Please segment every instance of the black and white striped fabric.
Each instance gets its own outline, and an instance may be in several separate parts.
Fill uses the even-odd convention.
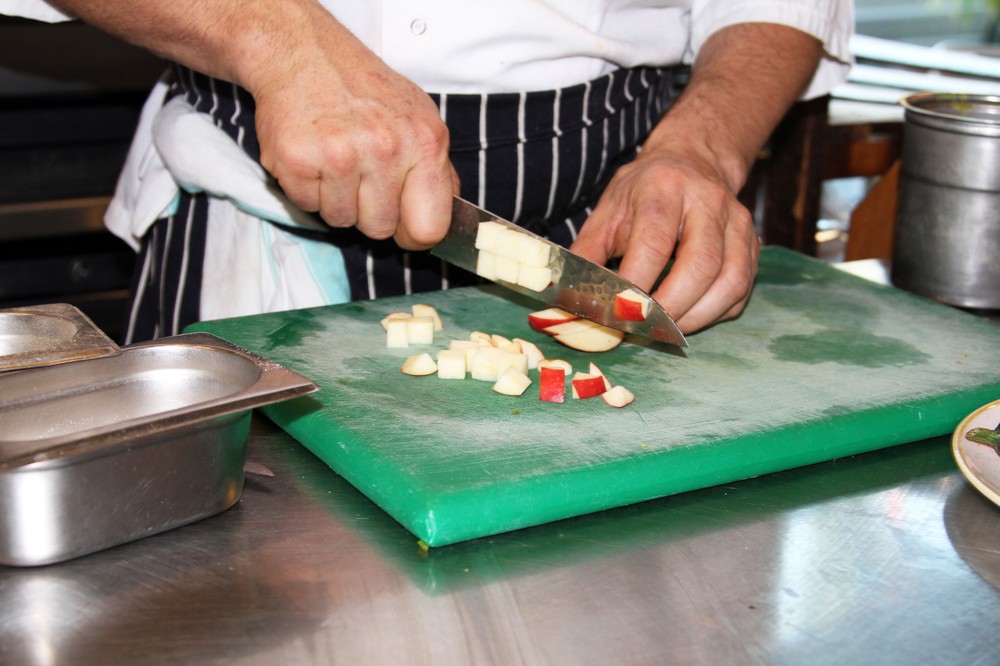
[[[681,68],[638,68],[616,71],[591,82],[552,91],[474,95],[431,94],[450,132],[451,158],[461,180],[461,196],[562,245],[570,245],[616,167],[635,157],[638,146],[675,98],[683,82]],[[198,319],[201,276],[206,230],[213,200],[204,194],[183,193],[175,214],[157,221],[142,243],[133,285],[125,343],[175,334]],[[297,231],[314,242],[336,244],[344,255],[352,299],[369,299],[472,284],[476,278],[425,253],[402,252],[392,241],[372,241],[353,229],[332,229],[328,232]],[[170,96],[183,95],[194,108],[206,114],[253,158],[259,161],[260,151],[254,127],[254,101],[245,90],[175,65]]]

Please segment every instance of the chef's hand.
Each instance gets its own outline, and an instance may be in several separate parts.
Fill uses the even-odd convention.
[[[710,36],[696,57],[691,79],[680,98],[653,129],[637,159],[616,174],[570,249],[602,264],[611,257],[622,256],[620,273],[648,291],[673,254],[676,263],[653,295],[684,332],[693,332],[716,321],[736,317],[746,305],[756,273],[759,245],[750,214],[736,199],[761,146],[810,80],[823,53],[820,41],[801,31],[777,24],[753,23],[728,26]]]
[[[394,238],[405,249],[425,249],[443,238],[449,225],[452,195],[458,191],[458,179],[448,158],[449,134],[432,100],[413,83],[396,73],[349,35],[341,35],[334,48],[302,48],[289,54],[289,59],[268,77],[255,77],[251,88],[256,104],[256,119],[262,163],[293,202],[305,210],[316,212],[333,227],[357,226],[360,231],[374,239]]]
[[[693,332],[716,321],[733,318],[740,314],[748,300],[756,272],[759,243],[750,213],[708,164],[695,162],[675,154],[661,154],[649,149],[617,172],[571,248],[575,252],[601,264],[613,257],[622,257],[619,273],[647,292],[652,288],[676,249],[676,258],[670,272],[652,295],[667,310],[683,332]]]

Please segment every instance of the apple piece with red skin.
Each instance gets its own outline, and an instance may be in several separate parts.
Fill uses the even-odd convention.
[[[624,387],[619,385],[604,392],[601,396],[605,403],[614,408],[622,408],[634,402],[635,398],[634,394]]]
[[[573,397],[576,399],[585,399],[595,397],[602,394],[606,391],[605,380],[603,376],[580,372],[577,372],[571,381]]]
[[[616,294],[614,302],[614,316],[619,319],[634,321],[643,321],[647,318],[650,305],[648,297],[630,288]]]
[[[552,336],[558,342],[566,346],[579,351],[592,352],[604,352],[616,347],[624,340],[625,333],[582,318],[545,328],[544,332]]]
[[[610,390],[612,388],[612,384],[598,367],[597,365],[590,361],[589,368],[589,374],[600,376],[604,378],[605,386],[606,390]]]
[[[563,403],[565,399],[566,388],[565,384],[566,370],[560,366],[553,364],[551,365],[543,365],[539,367],[539,399],[546,402]]]
[[[527,315],[529,325],[533,329],[539,332],[546,333],[546,328],[578,319],[580,318],[575,315],[558,308],[546,308],[548,309],[532,312]]]
[[[520,338],[514,338],[511,342],[519,345],[521,352],[527,356],[529,369],[533,369],[537,368],[540,362],[544,360],[544,354],[534,343]]]
[[[559,367],[563,369],[566,376],[569,376],[573,372],[572,366],[570,363],[562,359],[544,359],[538,362],[537,367],[540,369],[544,367]]]

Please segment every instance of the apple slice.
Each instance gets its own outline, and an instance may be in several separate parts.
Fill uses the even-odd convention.
[[[563,403],[565,399],[565,384],[566,370],[562,367],[553,364],[549,366],[543,366],[539,367],[539,397],[542,401],[558,403]]]
[[[577,316],[558,308],[549,308],[544,310],[534,312],[527,314],[528,322],[532,329],[541,332],[546,333],[549,327],[578,319]]]
[[[415,376],[424,376],[437,373],[437,365],[429,353],[426,352],[408,357],[403,363],[400,369],[404,374]]]
[[[587,373],[577,372],[571,381],[572,387],[573,398],[578,399],[584,399],[599,396],[606,391],[604,376],[594,375]]]
[[[489,338],[492,346],[499,348],[503,348],[511,344],[511,340],[510,339],[498,334],[490,334]]]
[[[433,331],[441,331],[444,329],[442,320],[437,310],[432,306],[424,304],[414,304],[411,309],[413,317],[430,317],[433,322]]]
[[[647,318],[650,305],[650,302],[648,297],[630,288],[623,291],[615,295],[614,306],[614,316],[619,319],[635,321],[643,321]]]
[[[570,348],[587,352],[601,352],[610,350],[618,346],[624,338],[625,333],[585,319],[577,319],[572,321],[548,327],[544,332],[553,336],[556,341]]]
[[[612,388],[601,395],[602,399],[611,407],[620,408],[624,407],[634,402],[635,396],[629,390],[624,387],[619,385]]]
[[[504,395],[517,396],[522,395],[531,383],[531,381],[529,377],[515,368],[508,368],[499,377],[493,387],[493,391]]]

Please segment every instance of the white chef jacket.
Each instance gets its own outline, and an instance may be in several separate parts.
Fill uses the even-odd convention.
[[[852,0],[506,0],[499,2],[455,0],[321,0],[331,13],[390,66],[431,93],[483,93],[549,90],[592,80],[620,67],[690,63],[711,34],[730,25],[749,22],[785,24],[817,37],[824,45],[824,57],[802,98],[818,97],[846,79],[850,64],[849,40],[854,26]],[[105,222],[110,230],[136,248],[152,224],[174,205],[180,188],[211,193],[213,200],[207,244],[221,249],[207,251],[202,292],[202,319],[207,319],[341,302],[349,299],[342,259],[332,245],[318,252],[291,235],[275,240],[275,230],[258,222],[262,219],[301,226],[318,224],[288,201],[262,169],[213,124],[178,97],[162,107],[162,82],[145,107]],[[72,18],[42,0],[0,0],[0,13],[53,22]],[[242,274],[234,278],[229,255],[237,246],[243,259]],[[244,260],[255,254],[261,258],[255,263]]]

